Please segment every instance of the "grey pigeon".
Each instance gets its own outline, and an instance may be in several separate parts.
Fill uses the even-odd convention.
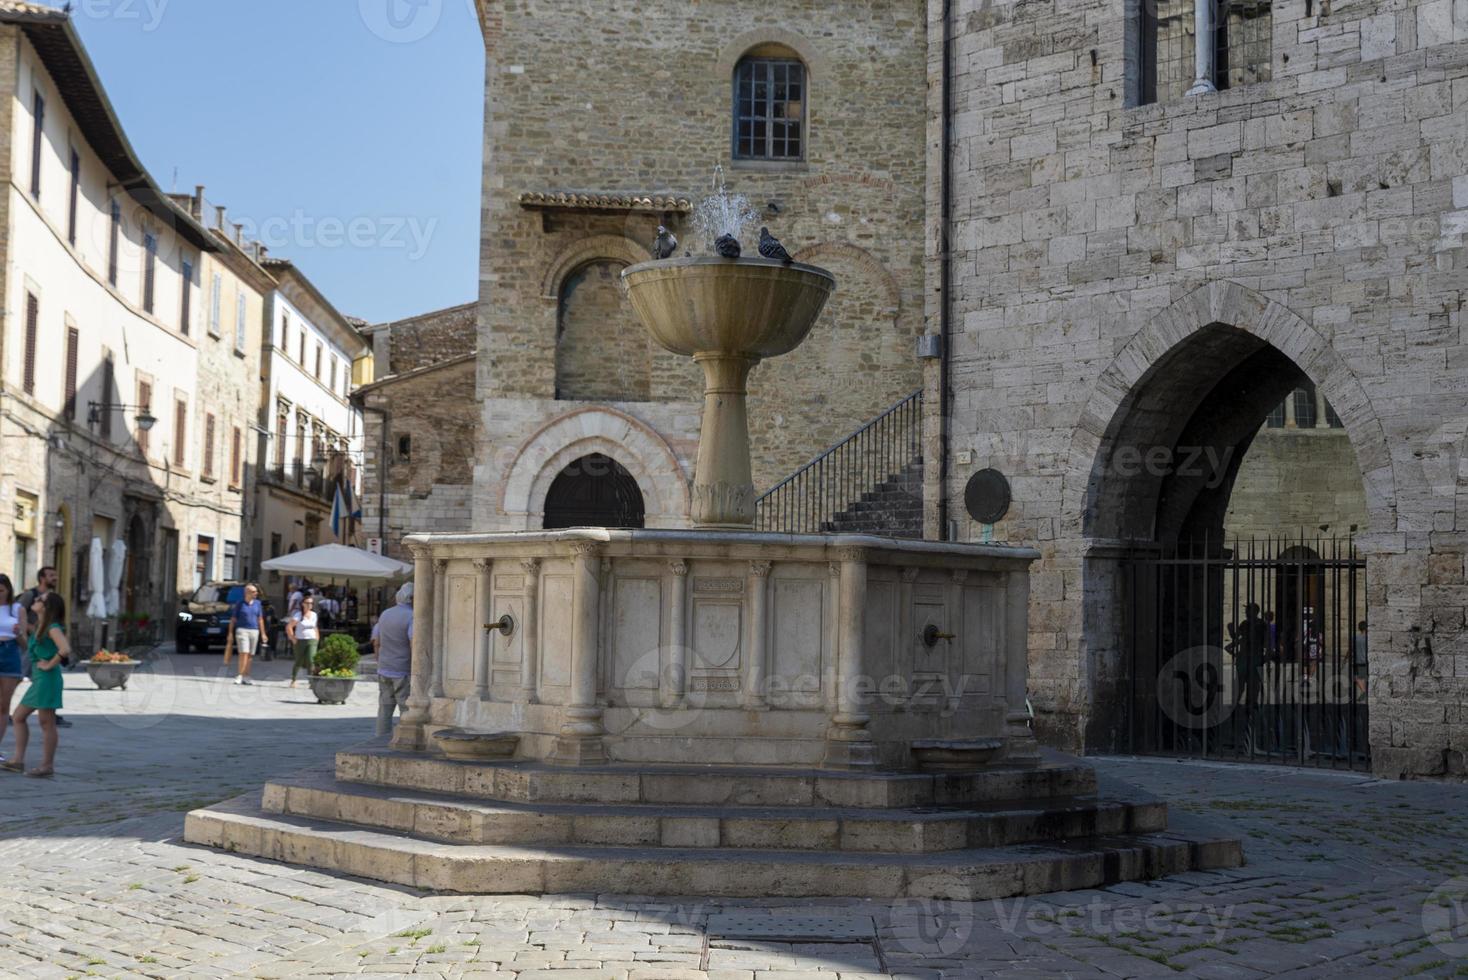
[[[678,244],[678,239],[664,226],[658,225],[658,235],[653,245],[652,251],[656,259],[663,260],[672,256],[676,251]]]
[[[782,262],[788,265],[794,262],[792,257],[778,240],[771,235],[767,227],[762,227],[759,248],[760,255],[768,259]]]
[[[731,235],[726,233],[716,239],[714,245],[719,255],[727,259],[736,259],[740,257],[742,249],[738,240]]]

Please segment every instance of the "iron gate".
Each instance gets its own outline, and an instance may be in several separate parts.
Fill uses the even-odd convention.
[[[1266,538],[1234,541],[1231,545],[1190,541],[1162,549],[1154,556],[1130,559],[1126,566],[1130,613],[1127,622],[1131,691],[1128,737],[1132,752],[1369,770],[1367,667],[1370,652],[1366,619],[1365,564],[1349,539]]]

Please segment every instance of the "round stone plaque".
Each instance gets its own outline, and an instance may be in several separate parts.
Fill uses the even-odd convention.
[[[1012,498],[1010,485],[1006,477],[998,470],[990,468],[975,473],[968,481],[964,497],[967,511],[974,520],[982,524],[995,524],[1007,514]]]

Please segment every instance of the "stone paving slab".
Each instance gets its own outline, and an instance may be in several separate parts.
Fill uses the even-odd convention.
[[[254,688],[235,688],[218,669],[218,656],[162,657],[140,673],[128,692],[95,692],[83,674],[68,674],[65,728],[54,782],[3,777],[0,792],[0,977],[394,977],[657,980],[860,980],[881,975],[933,980],[961,977],[1331,977],[1468,976],[1468,786],[1383,782],[1365,776],[1158,760],[1098,759],[1103,778],[1127,780],[1169,801],[1175,819],[1195,815],[1245,838],[1247,866],[1058,895],[988,902],[666,898],[603,895],[449,896],[332,875],[181,844],[183,813],[308,767],[330,765],[334,749],[370,737],[376,690],[361,684],[346,706],[317,706],[306,691],[284,687],[285,664],[261,664]]]

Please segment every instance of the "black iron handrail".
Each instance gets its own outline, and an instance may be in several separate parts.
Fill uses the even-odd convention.
[[[923,390],[918,390],[900,401],[838,443],[832,446],[760,497],[756,504],[756,530],[784,533],[817,533],[866,493],[895,476],[922,457]]]

